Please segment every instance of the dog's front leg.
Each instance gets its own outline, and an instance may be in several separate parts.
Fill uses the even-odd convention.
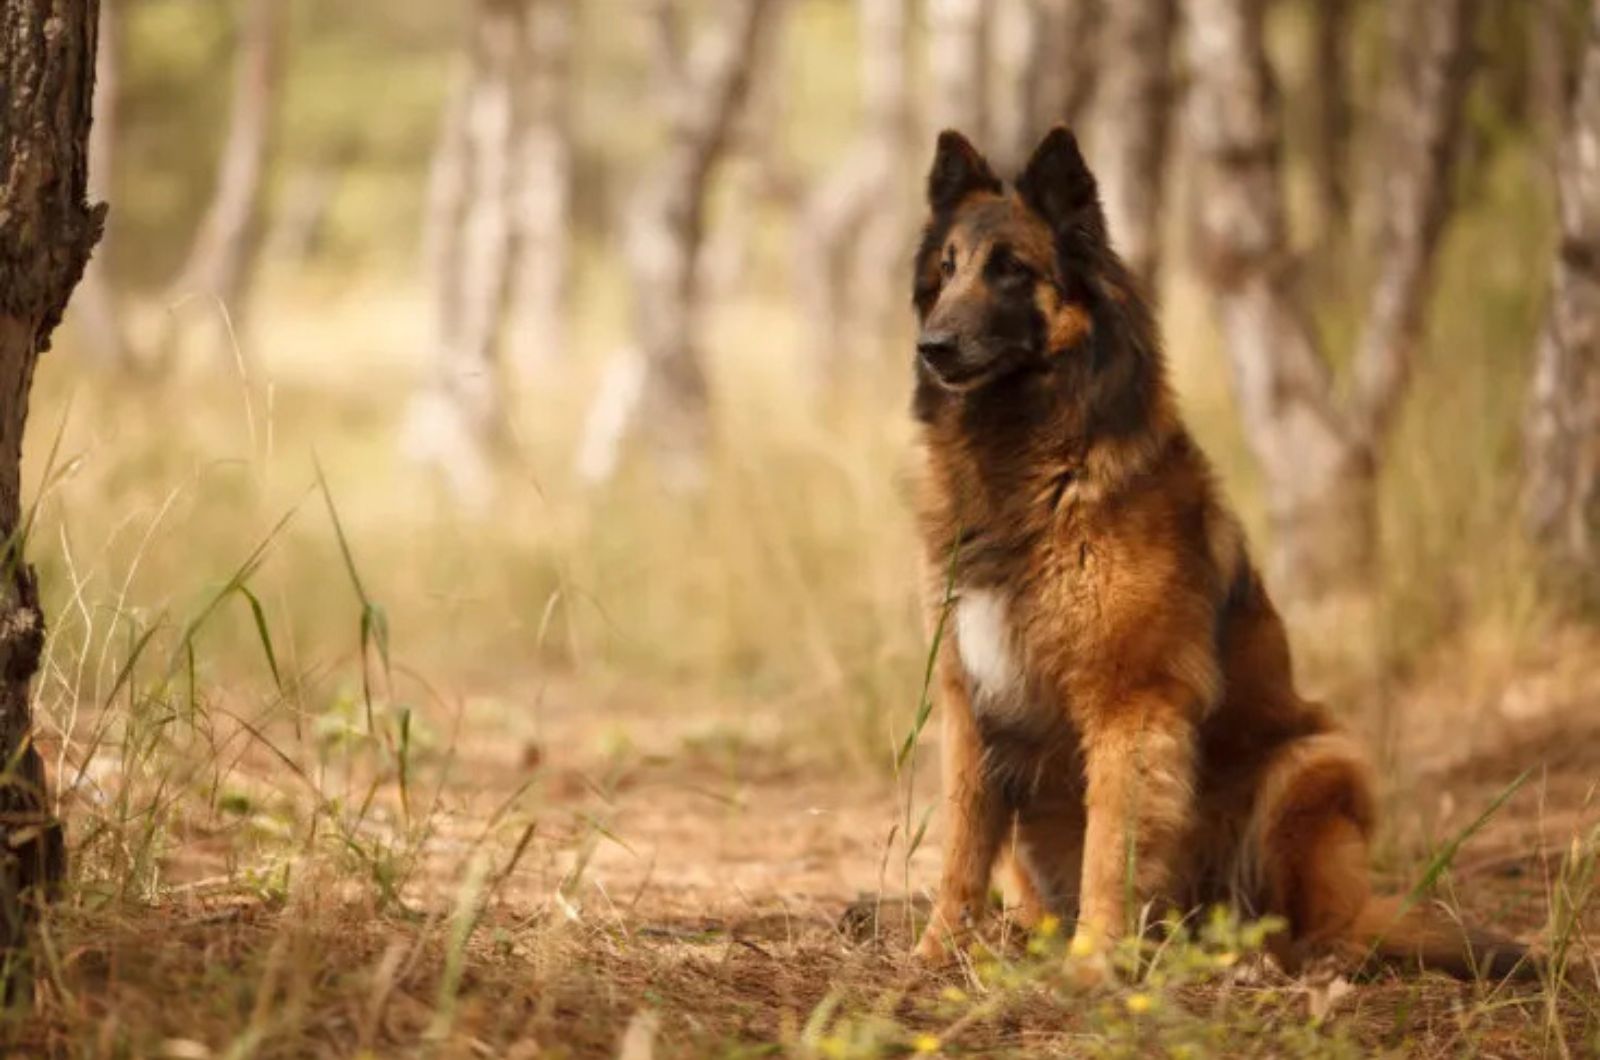
[[[1174,867],[1194,813],[1195,727],[1180,698],[1155,691],[1126,698],[1109,709],[1083,719],[1082,731],[1087,779],[1085,843],[1077,935],[1095,945],[1128,929],[1130,917],[1144,903],[1165,894],[1173,879]]]
[[[992,870],[1007,829],[1008,817],[1002,800],[983,770],[982,749],[965,681],[950,649],[946,649],[940,668],[945,826],[944,865],[932,916],[915,951],[919,959],[936,963],[948,960],[951,949],[977,926],[985,910]]]

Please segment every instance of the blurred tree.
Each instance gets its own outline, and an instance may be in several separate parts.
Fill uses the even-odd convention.
[[[1196,203],[1197,251],[1218,313],[1246,434],[1263,473],[1272,530],[1271,573],[1290,604],[1301,605],[1327,598],[1341,587],[1370,586],[1375,550],[1375,478],[1393,414],[1406,389],[1413,348],[1418,341],[1437,245],[1448,212],[1451,163],[1456,156],[1470,69],[1476,0],[1393,0],[1389,8],[1389,73],[1383,89],[1375,191],[1377,271],[1354,355],[1351,394],[1341,401],[1327,357],[1296,288],[1282,173],[1282,134],[1276,123],[1275,85],[1263,44],[1263,0],[1192,0],[1187,8],[1192,110],[1189,122],[1198,162]]]
[[[1350,41],[1353,30],[1355,0],[1311,0],[1313,44],[1313,78],[1316,126],[1314,168],[1320,227],[1326,235],[1335,235],[1345,228],[1351,203],[1349,184],[1349,151],[1354,122],[1351,103]]]
[[[506,393],[509,359],[525,372],[562,350],[568,262],[571,151],[567,96],[572,30],[572,0],[477,0],[472,7],[466,54],[435,151],[423,251],[435,295],[434,371],[412,412],[405,443],[415,457],[438,468],[458,500],[476,509],[489,501],[493,485],[492,464],[510,449],[512,434]]]
[[[987,0],[928,0],[930,65],[932,81],[932,118],[935,129],[958,129],[977,144],[990,143],[990,56],[993,9]]]
[[[515,252],[511,288],[513,292],[510,339],[511,358],[524,378],[530,378],[538,368],[565,353],[567,300],[570,272],[572,154],[571,106],[574,0],[537,0],[527,12],[521,73],[514,95],[517,167],[512,184],[512,228]]]
[[[909,46],[910,0],[858,0],[863,120],[857,142],[803,205],[797,228],[801,246],[798,256],[799,285],[819,348],[810,360],[825,376],[835,379],[844,359],[873,349],[889,328],[902,284],[896,267],[912,223],[902,193],[910,168],[911,112]]]
[[[291,5],[283,0],[250,0],[238,27],[234,89],[230,107],[227,136],[219,160],[213,194],[184,263],[169,287],[172,301],[196,295],[218,300],[236,316],[243,311],[252,261],[282,73]]]
[[[1011,171],[1020,167],[1047,131],[1057,123],[1076,127],[1084,120],[1100,68],[1099,52],[1101,25],[1105,14],[1102,0],[1009,0],[995,34],[1002,67],[1015,71],[1006,81],[1007,94],[998,101],[991,118],[995,134],[994,158]]]
[[[1554,264],[1551,299],[1536,347],[1534,372],[1525,424],[1526,481],[1523,503],[1527,531],[1543,551],[1553,572],[1570,587],[1575,579],[1581,592],[1594,594],[1596,562],[1600,557],[1600,149],[1600,0],[1592,1],[1577,95],[1571,107],[1556,166],[1559,192],[1560,241]]]
[[[763,60],[781,0],[723,0],[715,23],[704,28],[691,55],[685,45],[684,13],[678,0],[656,0],[652,11],[660,92],[669,115],[668,140],[659,162],[642,179],[627,223],[626,252],[632,283],[636,348],[618,355],[608,367],[587,421],[578,459],[579,476],[594,484],[614,476],[626,439],[640,427],[646,431],[663,480],[672,489],[698,491],[705,483],[710,428],[708,385],[699,347],[700,255],[705,234],[706,201],[712,178],[725,154],[733,125],[747,98],[755,66]]]
[[[37,358],[46,348],[103,228],[105,208],[87,205],[87,167],[99,8],[97,0],[0,0],[0,66],[8,91],[0,105],[0,536],[6,543],[0,587],[0,754],[5,762],[5,783],[0,786],[0,968],[8,1001],[26,991],[31,971],[24,944],[35,906],[61,878],[66,862],[61,832],[54,818],[42,761],[33,743],[30,683],[37,670],[45,637],[35,574],[23,555],[29,528],[22,515],[20,461],[30,391]]]
[[[1175,91],[1172,67],[1176,17],[1175,0],[1116,0],[1105,9],[1096,101],[1097,119],[1097,164],[1109,231],[1119,253],[1148,291],[1154,292],[1161,240],[1169,126]]]
[[[89,144],[89,196],[101,202],[109,197],[114,176],[122,43],[120,0],[101,0],[92,123]],[[77,291],[75,321],[83,336],[84,346],[99,365],[118,369],[130,367],[117,294],[109,273],[109,232],[105,233]]]

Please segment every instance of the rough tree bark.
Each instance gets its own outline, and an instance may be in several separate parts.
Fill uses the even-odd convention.
[[[271,141],[291,5],[281,0],[250,0],[238,32],[234,90],[230,107],[227,135],[219,161],[214,193],[184,263],[170,287],[173,300],[195,295],[215,298],[237,314],[243,307]]]
[[[1101,69],[1097,91],[1097,162],[1109,232],[1118,251],[1148,291],[1154,291],[1159,261],[1169,125],[1174,96],[1173,51],[1177,15],[1175,0],[1119,0],[1106,6]]]
[[[632,279],[635,349],[613,361],[590,413],[578,459],[579,474],[590,483],[603,482],[615,474],[626,439],[642,424],[664,485],[691,493],[704,487],[709,436],[709,392],[699,344],[699,262],[709,188],[751,84],[752,75],[781,0],[724,0],[715,23],[704,27],[692,56],[683,52],[682,12],[673,0],[659,0],[655,14],[661,77],[670,120],[667,145],[657,166],[644,179],[629,216],[626,252]]]
[[[33,745],[29,688],[44,644],[44,624],[34,572],[23,556],[20,459],[31,384],[37,358],[46,348],[102,230],[106,208],[87,205],[88,152],[99,7],[97,0],[0,0],[0,69],[6,91],[0,97],[0,538],[6,542],[0,572],[0,817],[0,948],[7,991],[26,988],[28,970],[25,943],[33,912],[63,874],[65,857],[60,826],[53,820],[42,760]]]
[[[990,0],[928,0],[929,54],[932,82],[932,118],[936,129],[958,129],[976,143],[988,143],[990,139],[990,59],[992,12]]]
[[[1551,299],[1536,349],[1534,373],[1525,423],[1525,487],[1522,511],[1528,534],[1541,549],[1555,581],[1592,597],[1596,594],[1596,560],[1600,558],[1600,2],[1591,5],[1579,85],[1562,140],[1557,165],[1561,237],[1553,271]]]
[[[120,0],[102,0],[99,19],[95,93],[89,147],[89,198],[99,201],[109,199],[114,176],[118,99],[120,92],[121,39]],[[108,232],[101,240],[97,252],[86,271],[76,295],[72,317],[86,353],[100,366],[121,369],[129,367],[128,353],[116,291],[106,264],[110,252]]]
[[[1375,477],[1388,427],[1406,385],[1449,198],[1448,168],[1458,145],[1476,0],[1395,0],[1390,78],[1383,110],[1384,163],[1374,202],[1380,217],[1374,259],[1380,264],[1357,349],[1351,399],[1339,400],[1330,368],[1295,288],[1282,178],[1282,141],[1274,83],[1263,46],[1262,0],[1191,0],[1187,10],[1192,85],[1190,127],[1197,159],[1196,240],[1201,266],[1217,309],[1246,433],[1263,472],[1271,525],[1270,572],[1292,606],[1314,603],[1341,589],[1370,585],[1375,545]]]
[[[861,39],[862,129],[855,145],[803,206],[798,231],[800,244],[798,278],[819,348],[807,359],[831,380],[851,355],[870,350],[887,325],[888,309],[903,285],[895,269],[910,223],[905,211],[897,208],[907,176],[911,117],[909,71],[910,0],[858,0]]]

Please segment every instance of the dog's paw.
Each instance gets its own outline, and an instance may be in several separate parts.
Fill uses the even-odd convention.
[[[916,964],[929,969],[938,969],[950,966],[956,959],[955,940],[934,925],[928,926],[912,953],[912,959]]]
[[[1112,984],[1117,976],[1110,958],[1110,941],[1099,933],[1082,930],[1075,933],[1067,948],[1066,969],[1068,977],[1079,989],[1090,990],[1101,988]]]

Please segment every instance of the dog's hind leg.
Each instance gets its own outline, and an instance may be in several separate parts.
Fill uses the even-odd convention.
[[[1018,919],[1027,927],[1036,927],[1047,913],[1070,921],[1076,917],[1083,856],[1085,813],[1080,792],[1071,792],[1031,804],[1019,813],[1013,841],[1011,863],[1019,905]]]

